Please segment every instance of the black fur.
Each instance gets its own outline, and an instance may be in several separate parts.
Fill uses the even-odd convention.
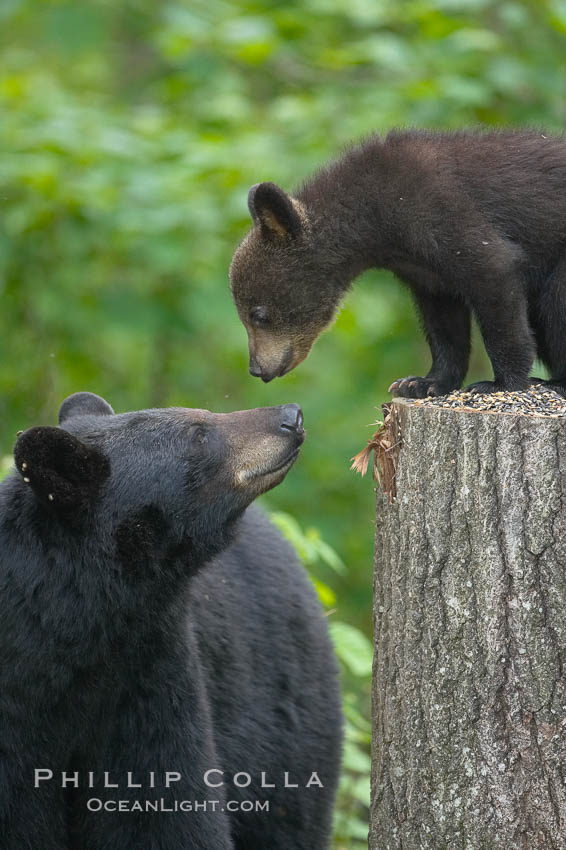
[[[475,385],[478,390],[522,390],[528,386],[530,370],[536,355],[549,367],[554,386],[566,390],[566,141],[537,132],[432,132],[392,131],[384,140],[376,136],[351,149],[300,187],[294,195],[302,226],[290,239],[278,227],[267,235],[265,226],[254,228],[235,253],[231,270],[232,293],[249,335],[251,372],[268,380],[291,369],[306,357],[319,332],[331,321],[340,300],[356,276],[369,267],[389,268],[411,288],[432,353],[432,366],[426,377],[411,377],[394,382],[391,389],[405,397],[444,393],[460,386],[468,369],[471,311],[476,316],[494,372],[494,381]],[[262,327],[254,322],[253,309],[262,306]]]
[[[15,449],[18,468],[0,487],[0,848],[7,850],[322,850],[328,847],[332,806],[339,772],[341,717],[337,671],[324,620],[312,588],[292,551],[259,510],[246,507],[260,493],[281,482],[303,439],[301,411],[293,405],[220,415],[184,409],[153,410],[117,415],[93,396],[80,394],[63,403],[61,429],[39,428],[22,434]],[[209,809],[187,812],[89,812],[88,799],[105,800],[208,803]],[[227,802],[269,801],[270,812],[227,811]],[[208,788],[203,775],[210,769],[224,771],[222,787]],[[61,772],[78,772],[79,788],[61,789]],[[250,787],[236,788],[231,778],[242,771],[252,776]],[[34,787],[35,770],[52,770],[55,777]],[[58,509],[58,501],[76,494],[75,512]],[[180,772],[182,779],[165,788],[164,771]],[[325,787],[304,787],[315,770]],[[103,771],[120,788],[103,788]],[[126,788],[129,771],[142,788]],[[286,771],[299,788],[284,788]],[[261,789],[262,773],[277,787]],[[93,788],[87,787],[89,770],[93,772]],[[54,487],[55,501],[44,497]]]

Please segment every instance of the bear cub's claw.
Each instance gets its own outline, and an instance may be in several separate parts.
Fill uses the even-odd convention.
[[[472,383],[465,388],[467,392],[478,394],[491,394],[499,392],[516,392],[527,391],[529,388],[529,382],[523,382],[519,380],[510,385],[506,385],[499,381],[483,381]]]
[[[495,381],[478,381],[480,382],[475,382],[465,387],[465,391],[476,394],[488,394],[503,390]]]
[[[401,397],[408,398],[424,398],[428,396],[436,396],[441,395],[448,391],[439,385],[435,378],[412,376],[396,380],[389,386],[389,392]]]

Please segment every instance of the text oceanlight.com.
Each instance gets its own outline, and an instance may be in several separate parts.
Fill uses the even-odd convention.
[[[208,812],[263,812],[268,813],[270,809],[270,801],[251,800],[222,802],[218,800],[195,801],[187,800],[180,800],[166,801],[162,798],[155,800],[102,800],[98,798],[90,798],[86,803],[87,809],[92,812],[154,812],[175,813],[180,812],[187,813]]]

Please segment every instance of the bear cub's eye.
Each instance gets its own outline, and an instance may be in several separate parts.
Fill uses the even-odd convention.
[[[270,319],[268,313],[267,308],[262,306],[257,306],[250,309],[250,317],[251,321],[254,326],[259,328],[266,327],[270,324]]]

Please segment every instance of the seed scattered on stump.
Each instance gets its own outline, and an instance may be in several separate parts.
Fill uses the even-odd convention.
[[[444,396],[434,397],[412,400],[412,404],[419,406],[431,406],[443,408],[467,410],[478,410],[499,413],[510,413],[529,416],[540,416],[554,418],[566,417],[566,398],[543,384],[534,384],[528,391],[497,392],[488,394],[476,393],[464,390],[458,390]]]
[[[458,390],[443,396],[414,399],[402,399],[413,406],[435,407],[446,409],[473,410],[497,413],[560,419],[566,417],[566,397],[545,384],[533,383],[528,391],[503,391],[492,393],[481,393],[465,390]],[[395,495],[395,486],[396,458],[402,435],[393,429],[391,420],[392,404],[383,405],[384,422],[375,424],[380,426],[374,435],[368,440],[367,444],[352,460],[352,469],[365,476],[373,453],[373,477],[381,483],[384,489],[393,499]]]

